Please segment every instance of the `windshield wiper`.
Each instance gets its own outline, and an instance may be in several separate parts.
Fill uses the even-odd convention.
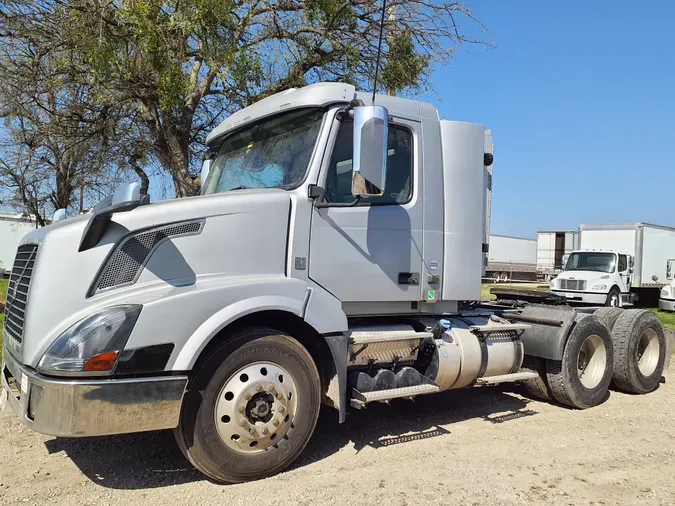
[[[243,185],[236,187],[232,188],[229,190],[228,191],[244,190],[249,189],[256,189],[253,187],[248,186],[244,185]]]

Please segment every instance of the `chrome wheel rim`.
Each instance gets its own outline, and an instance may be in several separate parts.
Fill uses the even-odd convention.
[[[610,306],[613,307],[618,307],[619,303],[618,296],[614,295],[612,295],[610,301]]]
[[[251,454],[265,451],[276,445],[281,440],[287,437],[289,430],[293,428],[298,402],[296,384],[288,371],[277,364],[269,362],[256,362],[241,368],[226,381],[219,393],[214,412],[215,424],[220,437],[226,445],[237,452]]]
[[[655,371],[658,364],[660,349],[659,339],[657,334],[653,329],[649,328],[642,333],[637,349],[637,362],[640,373],[645,376],[651,376]]]
[[[583,386],[588,389],[592,389],[598,386],[604,375],[606,367],[606,347],[600,336],[594,334],[587,337],[581,346],[577,360],[577,372],[580,380]]]

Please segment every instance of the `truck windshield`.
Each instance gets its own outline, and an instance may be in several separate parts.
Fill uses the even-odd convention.
[[[570,255],[566,266],[566,270],[571,271],[595,271],[609,273],[614,272],[616,263],[616,255],[612,253],[592,252],[575,252]]]
[[[250,188],[292,188],[301,183],[304,178],[317,138],[324,112],[319,109],[302,109],[274,116],[237,131],[225,138],[213,163],[210,173],[202,187],[202,195]]]

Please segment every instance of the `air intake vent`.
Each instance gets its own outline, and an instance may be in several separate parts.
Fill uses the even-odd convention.
[[[166,240],[182,236],[199,234],[203,228],[204,220],[186,222],[144,231],[123,240],[108,258],[107,262],[96,283],[93,292],[114,288],[132,284],[136,281],[146,263],[160,244]]]
[[[4,326],[4,333],[18,344],[22,344],[29,289],[33,272],[38,246],[33,244],[19,246],[15,259],[8,287],[6,302]]]

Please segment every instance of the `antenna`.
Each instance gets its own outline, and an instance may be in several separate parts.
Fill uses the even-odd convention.
[[[372,104],[374,105],[376,92],[378,72],[379,68],[379,64],[381,52],[381,48],[383,36],[384,21],[386,8],[386,0],[383,0],[382,7],[382,13],[381,17],[379,37],[378,44],[378,48],[376,60],[376,64],[374,77],[373,88]]]

